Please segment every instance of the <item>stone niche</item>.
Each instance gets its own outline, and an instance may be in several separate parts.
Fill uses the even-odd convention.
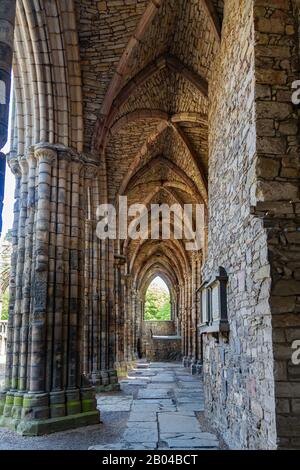
[[[201,308],[200,317],[200,324],[199,328],[201,334],[212,333],[229,332],[229,327],[227,313],[227,286],[228,278],[225,268],[220,267],[208,282],[203,283],[199,290],[200,294],[200,304]]]

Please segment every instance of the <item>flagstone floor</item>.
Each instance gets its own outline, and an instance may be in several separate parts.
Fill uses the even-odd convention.
[[[22,437],[4,428],[0,428],[0,449],[15,450],[19,449],[46,450],[81,450],[92,449],[106,450],[147,449],[152,450],[181,449],[186,450],[190,449],[199,450],[226,448],[224,444],[204,418],[204,401],[202,380],[197,376],[193,376],[178,363],[157,363],[147,364],[140,362],[136,369],[131,371],[126,379],[121,381],[121,391],[98,395],[98,405],[101,412],[101,424],[40,437]]]
[[[102,396],[98,398],[99,408],[104,411],[129,411],[129,417],[122,438],[117,442],[107,445],[100,445],[89,447],[93,450],[144,449],[216,449],[220,448],[219,440],[213,432],[209,432],[201,426],[198,415],[203,414],[204,406],[203,385],[200,378],[193,376],[179,364],[169,363],[160,363],[146,364],[140,363],[135,370],[131,371],[127,379],[120,382],[123,393],[113,396]]]

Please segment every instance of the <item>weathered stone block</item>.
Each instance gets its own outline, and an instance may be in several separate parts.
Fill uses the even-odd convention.
[[[259,181],[257,185],[257,191],[256,196],[258,201],[294,201],[298,199],[299,194],[299,190],[297,184],[290,183],[286,182],[277,182]]]
[[[273,294],[276,296],[287,297],[291,296],[300,295],[300,281],[295,280],[291,279],[282,279],[275,283],[274,287],[273,288]]]

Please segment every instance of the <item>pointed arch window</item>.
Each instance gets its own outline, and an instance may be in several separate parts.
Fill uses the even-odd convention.
[[[145,296],[144,321],[171,321],[171,297],[169,289],[167,285],[163,279],[158,275],[150,284],[147,290]]]

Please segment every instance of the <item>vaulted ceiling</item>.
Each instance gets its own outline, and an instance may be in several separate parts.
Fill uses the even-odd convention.
[[[16,152],[21,156],[32,144],[44,141],[72,147],[99,162],[107,169],[107,201],[115,201],[119,194],[128,196],[130,203],[146,203],[149,208],[152,203],[208,203],[208,136],[209,86],[213,61],[220,44],[223,4],[223,0],[77,0],[46,1],[18,0],[14,64],[17,132],[12,142]],[[121,248],[128,258],[129,267],[136,273],[150,253],[155,264],[166,273],[170,269],[177,277],[187,270],[189,253],[182,254],[179,241],[150,241],[139,244],[130,240]],[[175,266],[180,262],[180,270]]]
[[[118,195],[127,195],[129,204],[142,203],[149,205],[156,203],[178,204],[197,203],[207,204],[208,194],[207,182],[208,174],[208,90],[212,64],[220,43],[223,2],[207,0],[154,0],[149,2],[130,2],[126,7],[119,2],[100,2],[101,20],[99,27],[99,38],[105,49],[102,53],[102,71],[99,75],[98,93],[92,106],[89,99],[85,103],[87,121],[94,120],[90,133],[86,134],[86,144],[106,165],[109,201],[115,201]],[[189,269],[189,253],[185,252],[184,241],[149,240],[145,241],[127,240],[122,248],[129,261],[129,268],[134,275],[147,277],[154,268],[178,283]],[[126,9],[130,11],[126,17],[122,14]],[[101,26],[105,28],[105,34],[101,34]],[[95,104],[99,98],[98,109]]]

